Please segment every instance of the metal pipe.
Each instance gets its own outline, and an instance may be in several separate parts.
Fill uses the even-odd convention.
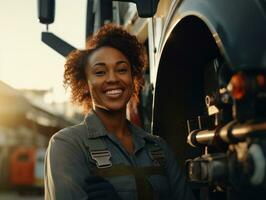
[[[187,138],[187,142],[192,146],[196,147],[202,145],[207,146],[213,144],[216,137],[220,139],[224,142],[229,144],[230,143],[236,143],[244,140],[248,137],[252,137],[252,134],[256,133],[256,136],[265,136],[266,138],[266,122],[250,124],[240,124],[235,121],[232,121],[221,128],[217,128],[213,130],[195,130],[191,132],[190,133]]]

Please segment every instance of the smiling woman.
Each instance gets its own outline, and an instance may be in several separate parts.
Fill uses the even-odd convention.
[[[153,136],[140,128],[135,126],[126,119],[126,108],[129,100],[137,100],[138,92],[142,77],[142,73],[146,63],[143,47],[136,38],[121,28],[113,25],[105,25],[88,41],[87,49],[74,51],[69,56],[65,65],[64,83],[71,88],[73,102],[83,105],[87,113],[83,122],[78,125],[61,130],[51,138],[47,151],[45,162],[45,199],[111,199],[115,200],[124,199],[186,199],[193,200],[193,197],[180,170],[172,152],[161,138]]]
[[[104,63],[102,59],[98,58],[102,53],[102,56],[106,61],[110,62],[109,59],[112,58],[111,50],[101,53],[103,50],[97,53],[94,51],[102,49],[102,47],[112,47],[115,52],[124,58],[121,60],[117,60],[117,67],[121,67],[127,64],[130,69],[132,77],[133,83],[133,101],[138,101],[138,92],[143,79],[142,74],[146,66],[146,54],[145,56],[143,45],[138,42],[136,37],[129,34],[124,30],[112,25],[106,25],[93,37],[87,41],[87,50],[77,50],[71,53],[68,57],[67,61],[65,65],[64,82],[65,86],[71,88],[72,96],[72,101],[75,103],[84,105],[83,106],[86,113],[91,108],[92,104],[92,100],[88,83],[87,82],[88,74],[90,71],[90,67],[94,68],[95,66],[103,68],[96,68],[97,72],[95,75],[101,76],[100,72],[101,73],[105,73],[104,69],[106,70],[109,63]],[[95,62],[97,61],[97,63],[92,63],[92,61]],[[97,60],[91,60],[93,59],[99,59]]]

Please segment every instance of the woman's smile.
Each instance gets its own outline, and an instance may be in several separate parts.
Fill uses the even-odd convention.
[[[118,98],[122,96],[123,90],[121,89],[110,89],[112,90],[107,90],[105,93],[108,97],[113,98]]]

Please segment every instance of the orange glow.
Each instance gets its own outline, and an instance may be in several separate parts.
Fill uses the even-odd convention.
[[[232,88],[231,92],[233,97],[237,100],[239,100],[243,98],[246,94],[246,89],[245,76],[241,73],[237,73],[239,74],[236,74],[232,77],[230,82],[232,87]]]
[[[257,82],[260,87],[263,87],[265,84],[265,77],[261,74],[257,76]]]

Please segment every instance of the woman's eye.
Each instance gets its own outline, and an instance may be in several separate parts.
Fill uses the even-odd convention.
[[[96,71],[95,74],[97,76],[101,76],[105,75],[105,71]]]
[[[120,73],[125,73],[129,70],[126,68],[119,68],[118,71]]]

